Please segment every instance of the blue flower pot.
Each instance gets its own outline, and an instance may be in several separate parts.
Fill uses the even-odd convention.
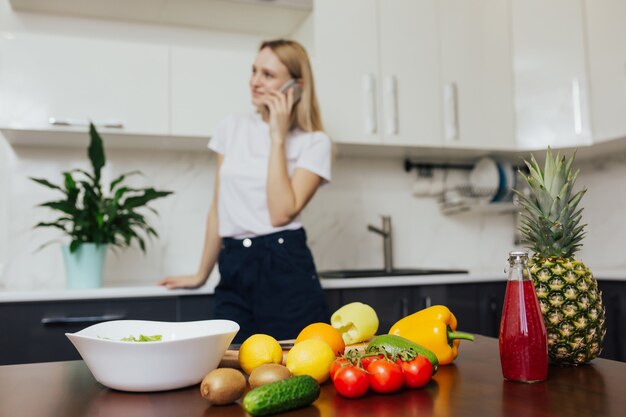
[[[97,245],[94,243],[82,243],[74,253],[70,252],[69,245],[63,246],[62,250],[65,263],[67,282],[67,287],[75,289],[98,288],[102,286],[102,279],[105,257],[108,245],[104,244]]]

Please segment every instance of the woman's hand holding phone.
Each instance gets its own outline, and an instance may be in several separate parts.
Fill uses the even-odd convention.
[[[277,144],[283,144],[290,127],[291,117],[291,113],[295,103],[299,97],[294,97],[294,92],[296,88],[300,88],[296,81],[292,79],[277,91],[269,92],[266,97],[266,105],[269,111],[269,119],[270,135],[273,142]]]

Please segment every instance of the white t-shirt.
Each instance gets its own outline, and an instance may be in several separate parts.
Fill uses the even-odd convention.
[[[290,224],[279,227],[272,227],[270,219],[267,198],[267,185],[268,165],[271,142],[268,124],[264,122],[258,113],[232,116],[219,123],[207,147],[225,157],[220,172],[218,207],[219,233],[221,237],[245,238],[268,234],[283,230],[295,230],[302,226],[299,214]],[[324,132],[306,132],[296,129],[288,133],[285,145],[288,167],[288,175],[292,176],[296,168],[303,168],[321,177],[324,184],[331,180],[331,140]]]

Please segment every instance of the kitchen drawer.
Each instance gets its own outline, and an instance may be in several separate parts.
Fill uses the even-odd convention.
[[[177,301],[175,297],[161,298],[125,299],[106,300],[6,303],[0,304],[0,315],[3,319],[0,325],[0,365],[36,362],[71,360],[81,359],[78,353],[65,335],[66,332],[75,332],[98,322],[116,319],[129,319],[177,321]]]

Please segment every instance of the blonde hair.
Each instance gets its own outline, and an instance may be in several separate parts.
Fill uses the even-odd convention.
[[[304,47],[296,41],[281,39],[262,42],[258,51],[268,48],[272,50],[283,64],[286,66],[292,78],[298,80],[302,80],[303,84],[302,94],[300,99],[294,106],[294,111],[292,112],[290,129],[299,128],[304,131],[311,132],[324,130],[315,90],[313,75],[308,55]]]

